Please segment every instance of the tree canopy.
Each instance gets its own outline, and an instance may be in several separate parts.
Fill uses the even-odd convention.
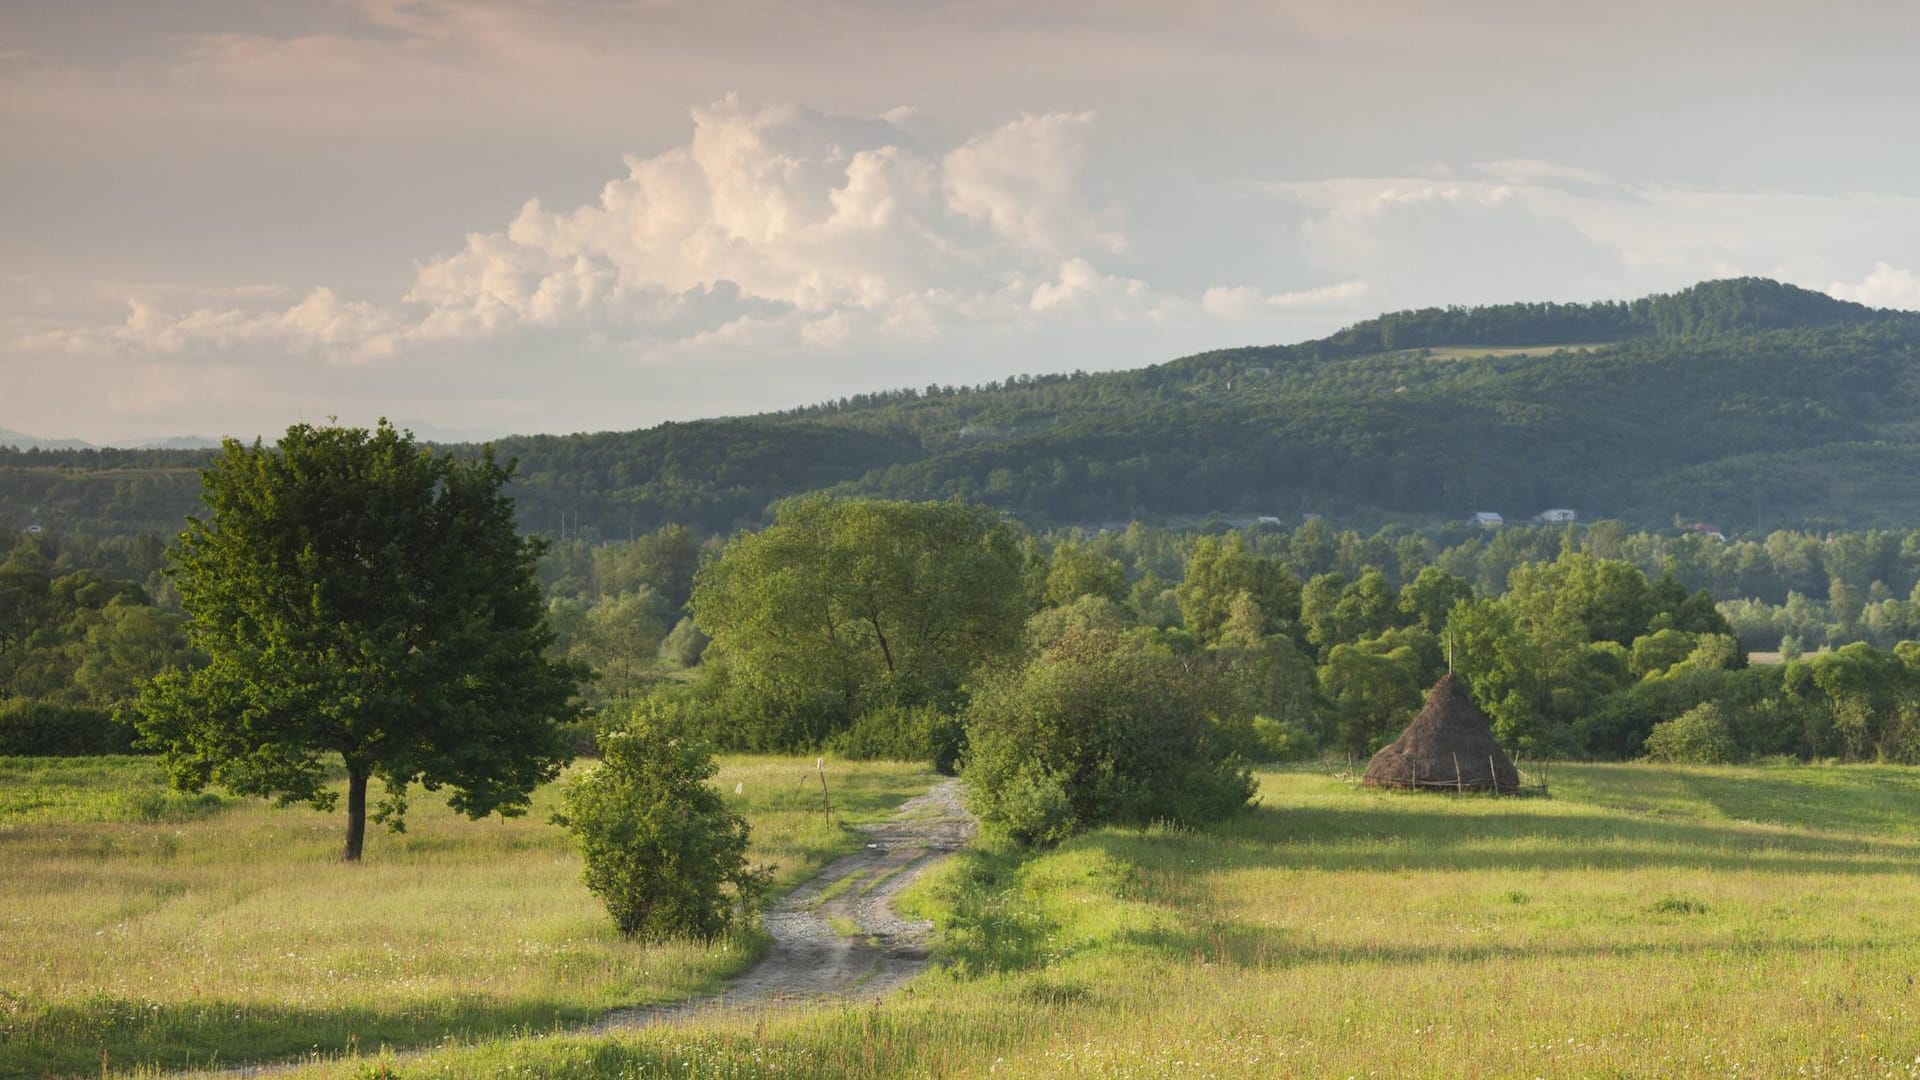
[[[811,496],[783,504],[767,530],[737,537],[721,557],[700,572],[691,601],[696,624],[713,639],[708,661],[726,666],[739,722],[757,729],[765,747],[814,743],[848,726],[874,692],[889,698],[940,699],[951,695],[974,666],[1017,648],[1027,612],[1017,532],[987,508],[955,503],[844,501]]]
[[[375,818],[401,828],[409,785],[453,788],[449,804],[472,817],[524,812],[534,786],[551,778],[570,755],[555,723],[570,716],[576,673],[545,655],[550,639],[533,570],[542,545],[515,532],[512,502],[501,493],[510,473],[486,453],[467,463],[425,449],[383,422],[374,430],[296,425],[273,447],[228,440],[202,475],[207,516],[191,520],[173,548],[173,572],[192,645],[207,656],[205,667],[167,672],[148,682],[139,700],[139,727],[182,788],[199,789],[212,781],[237,792],[331,808],[338,797],[329,784],[330,755],[338,755],[347,773],[346,860],[359,859],[364,838],[368,781],[379,777],[386,789]]]

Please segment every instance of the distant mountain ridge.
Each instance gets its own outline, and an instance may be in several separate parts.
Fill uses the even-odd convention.
[[[195,435],[157,438],[106,446],[99,445],[75,438],[49,438],[30,435],[0,427],[0,447],[9,447],[19,450],[88,450],[114,449],[137,450],[147,449],[162,450],[189,450],[218,448],[220,439]]]
[[[1522,519],[1551,506],[1659,525],[1678,517],[1772,525],[1858,525],[1920,521],[1920,433],[1920,314],[1869,308],[1764,279],[1743,277],[1625,302],[1437,308],[1383,314],[1312,342],[1211,351],[1128,372],[1024,376],[976,387],[933,387],[854,397],[776,413],[585,435],[508,437],[493,445],[521,463],[514,490],[526,529],[615,539],[675,520],[712,533],[755,524],[772,500],[811,490],[920,499],[967,498],[998,506],[1035,524],[1316,513],[1366,520],[1451,518],[1486,509]],[[160,487],[177,522],[180,469],[203,458],[182,452],[72,451],[0,454],[0,523],[7,523],[28,473],[108,469],[175,474]],[[157,517],[138,496],[94,497],[75,517],[117,529]]]
[[[34,436],[0,427],[0,447],[11,447],[23,450],[35,449],[48,450],[91,449],[92,445],[82,440],[61,438],[46,438]]]

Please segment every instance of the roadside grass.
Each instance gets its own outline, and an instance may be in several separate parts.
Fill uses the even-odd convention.
[[[469,822],[430,793],[415,793],[404,835],[374,832],[358,867],[338,862],[343,817],[252,800],[173,794],[152,758],[0,759],[0,1061],[0,1076],[100,1073],[103,1065],[178,1068],[554,1028],[583,1021],[609,1008],[673,1000],[709,989],[757,955],[764,942],[753,932],[713,944],[640,945],[620,939],[597,899],[579,883],[580,861],[562,830],[550,824],[557,786],[543,788],[525,817]],[[844,825],[880,818],[930,783],[913,764],[830,763],[836,821],[825,824],[812,759],[725,757],[714,784],[753,824],[751,859],[772,866],[783,889],[860,843]]]
[[[938,921],[943,966],[880,1005],[736,1016],[606,1038],[496,1040],[391,1062],[372,1056],[314,1067],[300,1075],[433,1077],[526,1074],[557,1077],[1124,1076],[1638,1076],[1917,1075],[1920,1064],[1920,770],[1892,767],[1713,768],[1555,765],[1552,800],[1372,791],[1310,771],[1262,772],[1260,806],[1208,830],[1099,830],[1037,855],[984,840],[908,888],[903,904]]]

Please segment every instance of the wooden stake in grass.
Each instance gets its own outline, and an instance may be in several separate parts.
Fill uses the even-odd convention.
[[[1452,754],[1453,761],[1456,769],[1456,794],[1464,794],[1464,783],[1457,752]]]
[[[824,757],[816,757],[816,768],[822,789],[823,803],[823,813],[826,824],[830,827],[832,810],[826,781],[824,773]]]

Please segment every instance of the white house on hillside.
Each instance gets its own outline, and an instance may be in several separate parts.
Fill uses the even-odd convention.
[[[1558,508],[1546,510],[1537,515],[1536,520],[1542,523],[1551,524],[1565,524],[1574,522],[1577,517],[1576,511],[1572,509]]]
[[[1483,528],[1501,528],[1504,524],[1504,519],[1502,515],[1492,512],[1475,512],[1468,522]]]

